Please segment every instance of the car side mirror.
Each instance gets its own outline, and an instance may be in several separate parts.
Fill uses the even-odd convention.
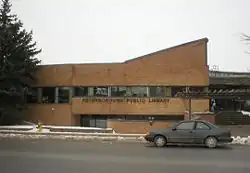
[[[176,128],[172,128],[172,131],[176,131]]]

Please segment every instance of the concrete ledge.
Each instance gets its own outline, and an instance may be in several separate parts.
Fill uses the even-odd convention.
[[[0,134],[14,134],[31,135],[35,135],[35,136],[39,135],[43,135],[58,136],[69,136],[67,135],[76,136],[104,136],[115,137],[119,136],[128,137],[137,137],[144,136],[144,134],[127,134],[111,133],[84,133],[68,132],[35,132],[19,131],[14,131],[4,130],[0,130]]]
[[[105,133],[95,134],[86,133],[76,134],[73,135],[72,133],[60,133],[62,134],[56,133],[34,133],[28,132],[30,133],[24,133],[20,132],[14,133],[4,132],[0,132],[0,139],[8,139],[12,138],[27,139],[53,139],[72,140],[82,140],[86,141],[91,140],[110,141],[126,141],[139,142],[146,143],[145,138],[144,140],[143,135],[135,134],[109,134]]]
[[[69,126],[57,126],[43,125],[42,128],[43,129],[46,131],[55,132],[75,132],[80,133],[78,132],[87,133],[113,133],[114,130],[111,128],[97,128],[87,127]],[[8,131],[6,130],[13,131],[23,131],[21,132],[33,131],[31,130],[35,131],[36,125],[22,125],[18,126],[0,126],[0,131]]]

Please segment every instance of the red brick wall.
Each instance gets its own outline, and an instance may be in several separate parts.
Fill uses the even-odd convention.
[[[202,114],[204,113],[200,114],[198,113],[193,115],[200,117],[197,119],[207,121],[212,123],[215,124],[215,115],[210,113],[206,113]]]

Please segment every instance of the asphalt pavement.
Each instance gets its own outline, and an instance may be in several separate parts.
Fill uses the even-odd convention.
[[[236,146],[214,149],[209,149],[201,147],[176,147],[156,148],[148,144],[113,142],[96,142],[57,140],[35,140],[5,139],[0,141],[0,172],[3,173],[85,173],[164,173],[214,173],[250,173],[250,147]]]

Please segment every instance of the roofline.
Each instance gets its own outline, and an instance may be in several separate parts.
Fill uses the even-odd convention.
[[[174,46],[164,49],[159,50],[155,52],[151,53],[141,56],[134,58],[124,61],[124,63],[126,63],[139,59],[147,57],[153,55],[163,52],[172,50],[173,49],[179,48],[185,46],[189,44],[192,44],[198,42],[205,41],[206,43],[210,40],[206,37],[201,39],[195,40],[188,42],[178,45]]]
[[[122,64],[118,62],[119,63],[115,62],[110,62],[112,63],[63,63],[59,64],[61,63],[51,64],[41,64],[37,65],[38,67],[53,66],[60,66],[67,65],[65,66],[70,65],[97,65],[112,64]]]
[[[155,52],[151,53],[141,56],[135,58],[129,59],[123,62],[119,62],[103,63],[68,63],[62,64],[64,63],[60,64],[59,63],[57,64],[42,64],[38,65],[39,67],[50,66],[68,65],[85,65],[85,64],[89,65],[93,64],[93,65],[110,64],[122,64],[126,63],[125,64],[131,61],[132,61],[143,58],[159,53],[166,51],[167,51],[177,48],[185,46],[189,44],[192,44],[198,42],[205,41],[206,43],[208,42],[208,38],[205,37],[205,38],[200,39],[188,42],[178,45],[174,46],[164,49],[159,50]]]
[[[232,74],[245,74],[250,75],[250,72],[245,72],[231,71],[217,71],[209,70],[209,73],[219,73]]]
[[[209,78],[214,79],[249,79],[250,77],[250,76],[209,76]]]

